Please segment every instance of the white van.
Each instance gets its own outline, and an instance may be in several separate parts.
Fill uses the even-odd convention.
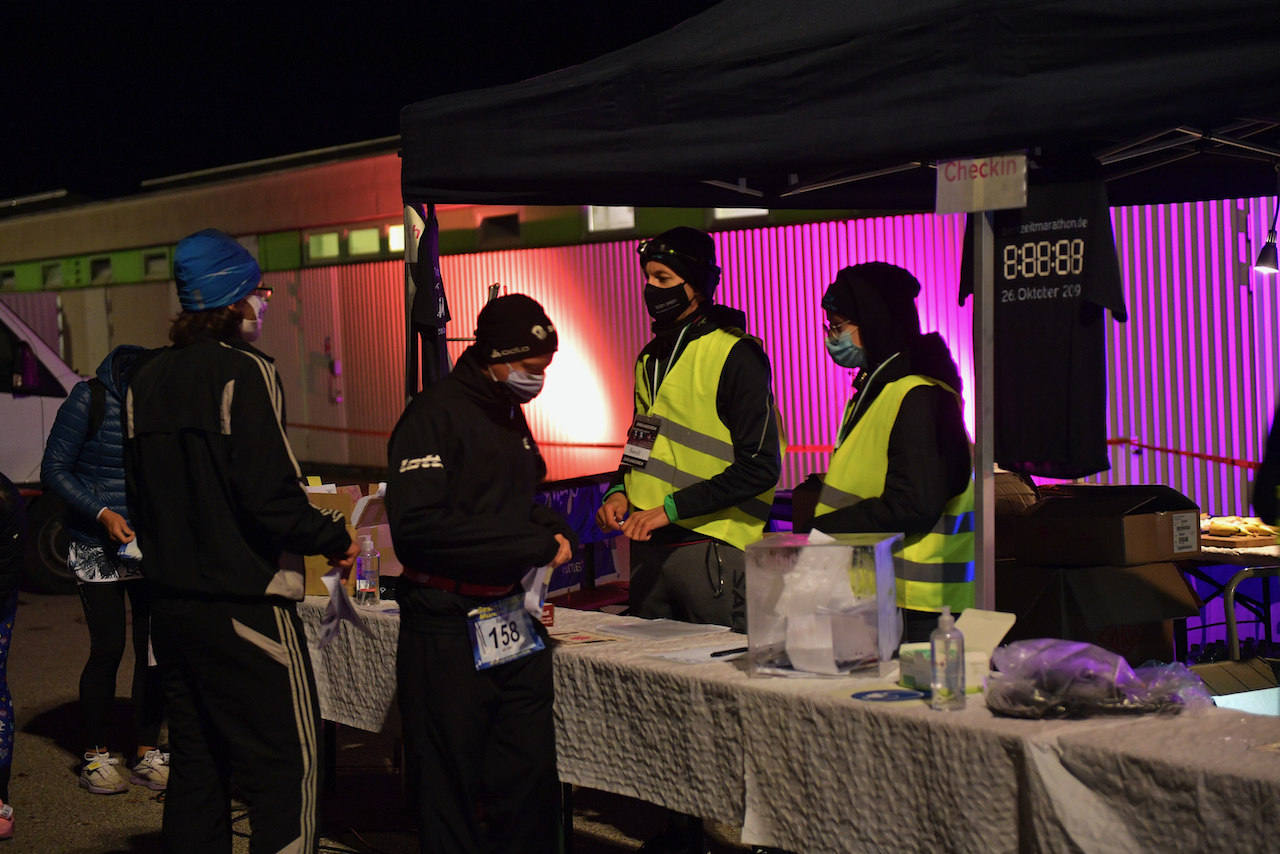
[[[21,488],[28,501],[29,537],[26,566],[27,580],[38,590],[45,592],[74,592],[76,577],[66,568],[67,539],[62,530],[62,502],[56,496],[40,493],[40,470],[45,444],[58,410],[74,385],[82,379],[4,303],[0,301],[0,471]]]

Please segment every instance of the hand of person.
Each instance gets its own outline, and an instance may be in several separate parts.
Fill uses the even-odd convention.
[[[653,530],[667,526],[670,522],[664,506],[660,506],[649,510],[633,513],[622,525],[620,529],[624,535],[632,540],[641,541],[648,541]]]
[[[107,530],[110,538],[124,545],[131,542],[135,539],[135,534],[126,521],[123,516],[105,507],[99,516],[99,520]]]
[[[573,552],[570,542],[566,537],[560,534],[554,534],[555,538],[559,545],[559,549],[556,555],[551,562],[551,567],[554,568],[558,567],[571,559]]]
[[[607,497],[602,504],[601,508],[597,511],[596,518],[597,525],[605,532],[617,531],[622,530],[621,523],[627,513],[629,502],[624,492],[615,492]]]
[[[353,540],[344,552],[326,556],[331,567],[337,567],[341,569],[341,576],[345,582],[348,577],[360,550],[358,546]]]

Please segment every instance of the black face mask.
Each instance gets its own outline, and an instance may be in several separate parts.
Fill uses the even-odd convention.
[[[648,312],[658,326],[665,326],[671,324],[690,306],[691,302],[683,283],[672,288],[662,288],[646,283],[644,291],[644,298]]]

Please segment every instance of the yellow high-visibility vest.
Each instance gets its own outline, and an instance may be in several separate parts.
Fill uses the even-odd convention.
[[[895,556],[900,558],[896,575],[898,606],[910,609],[938,612],[947,604],[954,613],[974,605],[974,484],[971,476],[965,490],[948,501],[937,524],[929,532],[907,534]],[[814,527],[822,529],[822,515],[883,494],[887,475],[889,438],[906,394],[919,386],[934,385],[955,392],[940,381],[918,375],[912,375],[887,383],[846,438],[836,448],[815,511]],[[853,415],[854,407],[847,407],[840,431]]]
[[[658,376],[656,400],[651,398],[656,360],[643,356],[636,362],[636,411],[661,424],[651,455],[643,468],[630,468],[625,475],[626,495],[635,509],[646,510],[662,506],[667,495],[719,475],[735,461],[732,436],[717,412],[716,401],[721,374],[731,349],[746,334],[736,330],[716,329],[690,342],[664,376]],[[734,507],[673,523],[740,548],[760,539],[771,508],[776,486]]]

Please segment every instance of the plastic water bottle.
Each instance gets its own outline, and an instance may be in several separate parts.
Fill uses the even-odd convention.
[[[930,635],[932,676],[931,681],[931,705],[934,710],[963,710],[966,702],[964,638],[960,631],[955,628],[955,621],[948,606],[944,606],[938,621],[938,627]]]
[[[380,553],[375,549],[370,536],[361,536],[362,549],[356,559],[356,586],[354,600],[356,605],[376,605],[380,603],[379,587]]]

